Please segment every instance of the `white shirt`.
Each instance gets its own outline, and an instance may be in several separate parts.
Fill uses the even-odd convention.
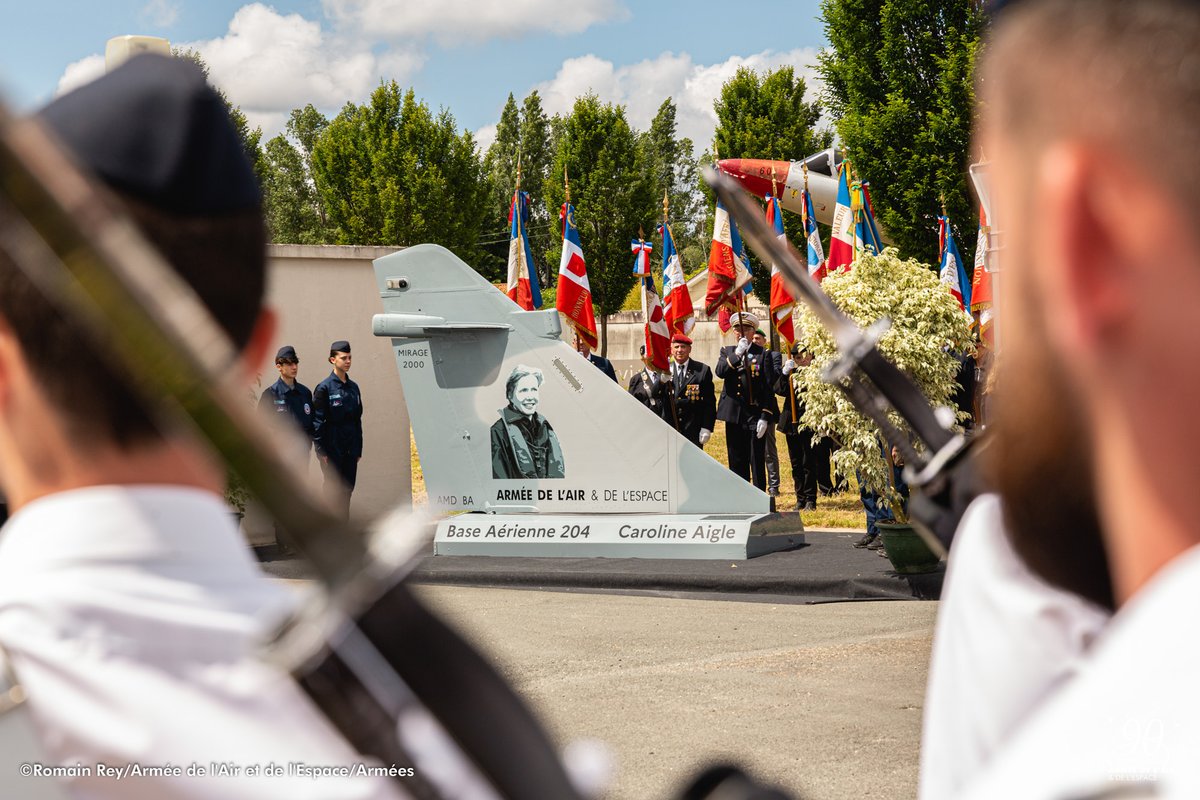
[[[1070,593],[1055,588],[1033,575],[1013,550],[1005,534],[999,497],[986,494],[973,502],[964,515],[952,546],[938,616],[925,701],[919,792],[920,800],[949,800],[961,797],[963,789],[1047,696],[1081,670],[1087,651],[1110,618],[1107,612]]]
[[[973,799],[1018,797],[1035,799],[1099,797],[1102,790],[1146,780],[1153,784],[1154,794],[1130,793],[1120,797],[1200,798],[1200,691],[1195,680],[1200,671],[1200,641],[1194,626],[1195,609],[1200,602],[1200,547],[1193,547],[1166,566],[1119,611],[1095,644],[1084,668],[1033,716],[963,796]]]
[[[96,774],[71,780],[71,795],[81,798],[217,798],[233,800],[256,798],[402,798],[394,781],[381,777],[323,778],[288,774],[290,764],[353,766],[365,761],[343,740],[290,677],[258,657],[261,638],[294,604],[292,592],[262,576],[220,498],[199,490],[161,486],[106,486],[66,492],[37,500],[19,511],[0,531],[0,640],[24,688],[48,758],[57,765],[198,766],[210,771],[214,761],[240,767],[238,776],[207,775],[111,778]],[[246,775],[248,767],[282,766],[283,776]]]
[[[681,363],[672,359],[671,363],[672,367],[672,378],[673,380],[681,376],[686,376],[690,360]]]

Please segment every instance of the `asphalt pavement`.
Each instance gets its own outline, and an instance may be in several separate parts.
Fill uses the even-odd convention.
[[[659,800],[679,796],[680,788],[706,764],[730,760],[803,799],[906,798],[915,797],[921,711],[936,603],[898,602],[807,604],[700,600],[566,591],[536,591],[425,585],[418,592],[477,643],[531,703],[561,744],[591,739],[605,743],[615,765],[609,798]]]

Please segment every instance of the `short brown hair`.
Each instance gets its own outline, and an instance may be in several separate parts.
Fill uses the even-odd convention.
[[[1200,199],[1200,65],[1200,5],[1191,0],[1041,0],[1016,4],[1000,15],[980,79],[980,96],[987,99],[993,125],[1031,155],[1056,137],[1071,136],[1099,141],[1132,163],[1160,171],[1164,184],[1190,205]]]

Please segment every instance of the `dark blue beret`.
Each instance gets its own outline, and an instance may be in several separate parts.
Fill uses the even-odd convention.
[[[298,357],[293,346],[289,345],[285,345],[278,350],[275,358],[277,362],[283,359],[289,359],[298,360]]]
[[[351,350],[349,342],[345,340],[339,340],[333,342],[330,346],[331,355],[336,352],[350,353]]]
[[[101,78],[52,101],[39,116],[53,130],[77,159],[113,188],[163,210],[181,214],[210,215],[253,209],[260,205],[260,191],[243,146],[220,96],[208,85],[201,70],[191,61],[146,53],[133,58]]]

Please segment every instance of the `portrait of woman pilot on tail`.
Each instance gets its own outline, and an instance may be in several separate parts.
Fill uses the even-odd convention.
[[[519,364],[513,370],[506,382],[506,396],[509,404],[499,411],[501,417],[491,426],[491,444],[493,479],[552,479],[565,477],[565,466],[562,450],[555,432],[545,417],[537,412],[540,399],[540,389],[544,379],[543,370]]]

